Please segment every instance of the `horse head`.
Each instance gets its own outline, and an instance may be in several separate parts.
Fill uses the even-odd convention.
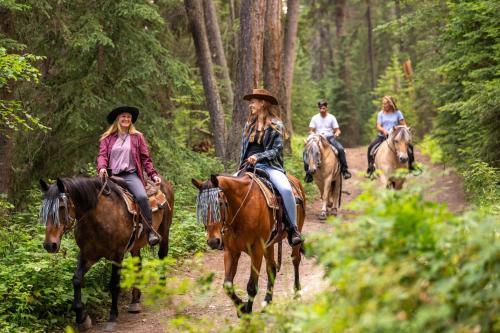
[[[222,250],[224,245],[222,235],[223,220],[226,215],[226,204],[223,192],[218,186],[217,176],[213,175],[210,180],[203,182],[195,179],[191,179],[193,184],[199,191],[197,199],[197,220],[204,225],[207,235],[207,243],[210,248]]]
[[[64,182],[58,178],[55,186],[54,184],[49,186],[44,180],[40,179],[40,186],[43,193],[44,197],[40,211],[40,222],[46,226],[45,239],[43,245],[46,250],[51,253],[55,253],[59,250],[62,237],[66,231],[70,229],[70,224],[75,218],[75,209],[65,190]]]
[[[304,160],[308,165],[309,170],[307,171],[313,175],[321,165],[321,150],[323,143],[321,135],[316,134],[312,134],[306,139],[305,144],[303,156]]]
[[[410,128],[404,125],[400,125],[394,127],[390,134],[388,139],[392,144],[394,148],[394,151],[397,156],[399,163],[406,163],[408,160],[408,148],[411,143],[411,135]]]

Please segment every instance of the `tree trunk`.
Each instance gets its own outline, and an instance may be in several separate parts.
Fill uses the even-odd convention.
[[[12,135],[14,131],[3,124],[0,124],[0,193],[10,194],[10,188],[12,172],[13,153],[14,147]],[[14,31],[14,26],[12,16],[10,10],[4,8],[0,8],[0,32],[8,38],[12,38]],[[12,86],[10,91],[5,87],[0,89],[0,100],[9,100],[13,99]]]
[[[264,39],[265,14],[266,8],[266,0],[254,0],[252,6],[254,6],[254,11],[255,15],[252,16],[252,22],[254,31],[255,30],[254,34],[253,43],[255,43],[255,47],[253,49],[253,68],[254,72],[253,79],[253,87],[256,88],[261,86],[262,76],[263,57]]]
[[[225,156],[226,136],[225,122],[223,109],[213,70],[213,67],[205,29],[203,10],[202,3],[197,0],[185,0],[185,5],[190,24],[190,28],[192,33],[196,51],[198,64],[201,72],[206,101],[210,116],[210,125],[213,136],[216,156],[222,158]]]
[[[367,28],[368,36],[367,34],[368,48],[368,55],[369,63],[370,77],[371,89],[373,90],[375,86],[375,71],[374,66],[373,43],[372,30],[371,7],[371,0],[366,0],[366,8],[367,6],[366,13]]]
[[[255,58],[257,54],[262,54],[262,43],[258,41],[262,28],[257,26],[259,12],[259,7],[262,7],[263,0],[242,0],[240,10],[240,26],[237,57],[237,64],[235,72],[235,82],[234,107],[231,128],[228,138],[228,143],[226,151],[226,160],[238,161],[240,150],[240,144],[243,127],[248,115],[248,108],[247,103],[243,100],[243,96],[251,92],[260,80],[259,75],[261,62],[259,63]],[[258,63],[259,70],[254,69]]]
[[[222,83],[221,85],[223,100],[226,110],[233,110],[233,98],[234,100],[233,90],[226,59],[223,46],[214,2],[211,0],[203,0],[205,20],[205,22],[208,40],[210,41],[209,45],[217,68],[216,72],[220,82]]]
[[[281,93],[280,92],[283,118],[288,136],[285,140],[285,152],[291,152],[291,145],[290,141],[293,134],[292,115],[291,103],[292,99],[293,77],[296,54],[296,46],[299,12],[299,0],[287,0],[287,16],[284,43],[284,48],[282,74],[282,78]]]
[[[282,49],[281,30],[281,1],[266,0],[264,39],[264,60],[263,64],[264,70],[264,87],[268,90],[275,96],[279,98],[281,75],[281,53]],[[279,115],[284,119],[283,114]]]

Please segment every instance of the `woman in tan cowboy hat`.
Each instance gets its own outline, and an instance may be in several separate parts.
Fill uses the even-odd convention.
[[[111,125],[102,135],[100,139],[99,153],[97,157],[97,170],[100,177],[106,177],[109,173],[123,178],[127,185],[128,189],[134,196],[139,205],[140,210],[148,225],[152,227],[152,212],[145,189],[145,180],[143,176],[143,168],[148,175],[157,185],[161,183],[161,180],[153,165],[146,142],[142,134],[134,126],[139,114],[138,108],[127,106],[122,106],[112,110],[107,117],[107,121]],[[150,228],[148,240],[150,245],[154,245],[160,241],[158,234]]]
[[[264,170],[270,175],[270,180],[280,193],[284,202],[286,213],[290,222],[290,237],[292,245],[297,245],[303,241],[297,227],[295,207],[295,200],[290,183],[284,172],[283,161],[283,138],[284,128],[282,122],[275,113],[274,105],[278,105],[277,99],[264,89],[253,89],[253,93],[243,97],[249,102],[250,113],[243,131],[242,146],[240,160],[240,170],[246,163]]]

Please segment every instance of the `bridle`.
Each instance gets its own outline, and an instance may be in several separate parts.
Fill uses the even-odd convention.
[[[398,130],[406,128],[402,125],[398,126],[396,126],[394,127],[386,141],[387,141],[387,145],[390,150],[397,156],[399,156],[400,153],[396,147],[396,146],[394,142],[394,138],[399,134]],[[392,143],[392,148],[391,146]]]

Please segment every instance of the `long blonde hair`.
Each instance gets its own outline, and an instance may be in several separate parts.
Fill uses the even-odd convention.
[[[261,100],[264,101],[263,109],[265,113],[264,120],[264,129],[270,126],[277,130],[272,124],[272,119],[275,118],[280,119],[278,114],[277,107],[273,105],[267,100]],[[245,137],[251,137],[255,136],[257,129],[254,125],[257,120],[258,115],[253,115],[250,113],[247,119],[246,124],[246,128]]]
[[[397,109],[396,101],[395,100],[392,96],[387,95],[382,98],[382,111],[384,111],[383,103],[385,99],[386,100],[387,100],[392,108],[392,112],[395,112]]]
[[[118,116],[117,118],[103,134],[101,135],[100,140],[100,141],[111,135],[112,135],[118,132],[119,131]],[[140,133],[135,127],[132,123],[129,128],[128,133],[131,134]]]

